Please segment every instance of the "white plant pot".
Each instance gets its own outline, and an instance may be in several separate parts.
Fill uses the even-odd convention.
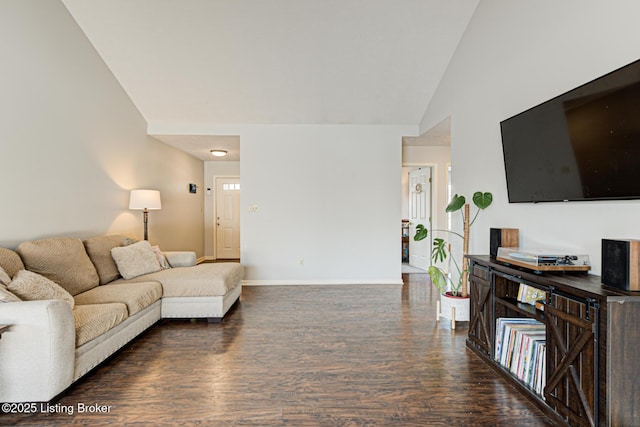
[[[470,298],[451,297],[443,294],[440,294],[440,299],[437,304],[437,315],[436,319],[438,322],[441,316],[452,321],[452,329],[455,329],[455,321],[470,321]]]

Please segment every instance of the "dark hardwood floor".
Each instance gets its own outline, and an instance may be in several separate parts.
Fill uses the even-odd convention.
[[[0,425],[103,425],[302,426],[550,426],[554,423],[465,347],[467,325],[461,322],[453,332],[448,321],[435,322],[436,294],[424,274],[404,275],[405,286],[324,286],[246,287],[239,302],[221,324],[184,320],[163,321],[148,331],[70,389],[58,400],[59,410],[72,407],[75,414],[57,413],[24,416],[0,415]],[[77,413],[78,404],[109,406],[108,413]]]

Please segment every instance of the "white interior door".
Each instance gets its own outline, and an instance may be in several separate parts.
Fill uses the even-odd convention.
[[[410,222],[409,233],[409,264],[414,267],[426,270],[430,264],[430,251],[432,238],[431,227],[431,167],[423,167],[409,173],[409,218]],[[413,240],[418,223],[424,225],[429,231],[428,238],[417,242]]]
[[[216,214],[215,218],[216,242],[216,259],[240,259],[240,181],[239,177],[233,177],[231,178],[216,178]]]

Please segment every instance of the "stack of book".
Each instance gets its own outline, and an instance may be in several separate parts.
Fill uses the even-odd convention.
[[[536,302],[541,301],[545,301],[547,297],[546,292],[539,289],[535,287],[521,283],[519,289],[517,300],[520,302],[526,303],[532,305],[536,305]]]
[[[545,324],[530,318],[496,318],[495,359],[506,369],[538,393],[542,394],[545,383],[545,357],[546,353],[545,338]]]

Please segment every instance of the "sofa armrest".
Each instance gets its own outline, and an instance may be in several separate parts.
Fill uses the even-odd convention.
[[[187,267],[196,265],[196,253],[189,251],[167,251],[163,252],[167,259],[169,263],[172,267]]]
[[[44,300],[0,303],[0,324],[11,325],[2,334],[0,341],[0,402],[35,402],[48,401],[63,391],[72,383],[75,363],[75,330],[73,313],[68,303],[61,300]]]

